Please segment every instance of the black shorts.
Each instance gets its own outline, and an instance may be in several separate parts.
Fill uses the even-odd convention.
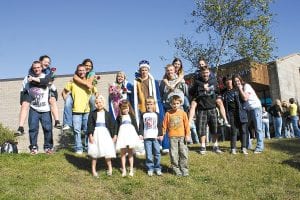
[[[57,90],[53,91],[54,90],[50,90],[49,93],[49,97],[54,97],[56,100],[57,102],[58,98],[58,94]]]
[[[217,126],[218,121],[217,112],[215,108],[207,110],[198,110],[197,113],[196,122],[195,120],[197,130],[200,136],[202,136],[206,135],[207,128],[207,124],[209,126],[209,130],[211,134],[216,134],[217,132]]]
[[[31,99],[29,93],[26,91],[21,91],[20,94],[20,104],[21,106],[24,101],[30,103],[31,101]]]

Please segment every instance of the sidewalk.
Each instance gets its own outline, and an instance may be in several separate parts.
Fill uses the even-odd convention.
[[[65,148],[68,143],[67,142],[66,138],[61,129],[57,129],[53,127],[53,137],[54,147],[54,151],[61,148]],[[28,130],[29,129],[25,130],[25,134],[16,138],[18,142],[18,147],[19,153],[29,153],[29,137]],[[43,153],[44,136],[41,126],[40,129],[38,137],[38,142],[39,152],[42,153]]]

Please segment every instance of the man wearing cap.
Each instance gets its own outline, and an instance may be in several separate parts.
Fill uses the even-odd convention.
[[[159,88],[159,84],[158,81],[153,78],[149,71],[150,71],[150,66],[149,61],[145,60],[143,60],[139,62],[139,66],[138,75],[135,80],[134,83],[134,106],[136,118],[137,120],[137,124],[139,124],[139,120],[140,114],[146,112],[146,98],[150,97],[150,96],[154,97],[156,104],[155,108],[156,108],[155,112],[159,113],[159,120],[163,122],[164,112],[163,105],[162,105]],[[169,143],[168,138],[169,137],[165,136],[162,143],[163,152],[167,153],[169,149]]]

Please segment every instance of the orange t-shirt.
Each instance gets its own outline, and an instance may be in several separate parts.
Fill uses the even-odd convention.
[[[177,111],[171,110],[167,112],[164,118],[163,123],[163,132],[164,134],[167,130],[168,131],[169,137],[182,137],[190,135],[190,131],[189,122],[187,115],[183,110],[179,109]]]

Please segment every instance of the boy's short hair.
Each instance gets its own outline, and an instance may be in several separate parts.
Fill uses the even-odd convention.
[[[183,101],[180,96],[176,95],[173,95],[171,98],[171,103],[173,103],[175,101],[180,101],[181,104]]]
[[[152,96],[148,96],[150,97],[146,98],[145,103],[148,104],[146,103],[151,102],[155,103],[155,98]]]

